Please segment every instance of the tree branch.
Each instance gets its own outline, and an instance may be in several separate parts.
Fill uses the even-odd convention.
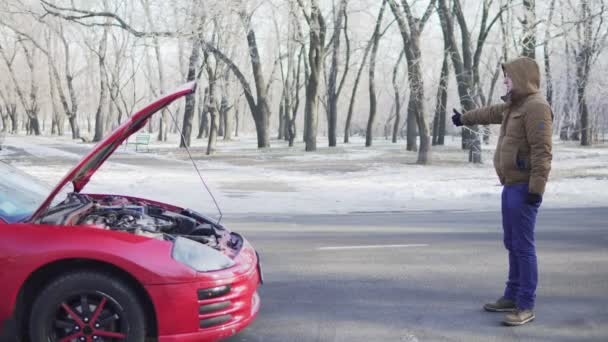
[[[101,12],[89,11],[72,8],[59,7],[45,0],[40,0],[45,11],[49,14],[67,20],[75,22],[81,25],[90,27],[93,26],[112,26],[121,28],[129,32],[136,37],[175,37],[181,34],[178,32],[148,32],[135,29],[119,16],[114,13],[108,12]],[[113,24],[91,23],[86,23],[79,21],[81,20],[91,18],[99,18],[97,17],[109,18],[117,22]],[[78,15],[70,15],[61,12],[72,12],[80,14]]]

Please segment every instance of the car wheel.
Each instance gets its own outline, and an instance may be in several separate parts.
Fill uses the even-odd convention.
[[[29,323],[30,337],[32,341],[43,342],[143,342],[145,338],[145,322],[143,310],[134,291],[128,287],[125,283],[118,279],[102,273],[86,272],[77,272],[62,276],[53,281],[40,292],[33,304]]]

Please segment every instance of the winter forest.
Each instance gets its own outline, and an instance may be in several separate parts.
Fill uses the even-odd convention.
[[[205,139],[210,155],[220,139],[229,140],[243,134],[256,134],[258,149],[272,148],[272,140],[305,141],[305,150],[314,153],[318,147],[347,144],[352,136],[365,137],[365,145],[373,148],[374,139],[388,139],[418,153],[418,164],[432,163],[432,146],[444,144],[446,135],[462,135],[462,148],[470,151],[469,162],[480,162],[481,152],[495,132],[485,126],[454,129],[450,119],[452,108],[465,111],[501,101],[504,89],[500,64],[519,55],[534,58],[542,70],[542,88],[555,114],[554,137],[587,145],[604,143],[608,125],[608,82],[603,73],[607,66],[608,14],[603,0],[191,0],[2,0],[0,7],[0,105],[2,135],[67,135],[90,143],[98,140],[151,100],[187,81],[198,80],[198,91],[152,118],[145,130],[161,142],[181,131],[180,147],[189,146],[193,139]]]

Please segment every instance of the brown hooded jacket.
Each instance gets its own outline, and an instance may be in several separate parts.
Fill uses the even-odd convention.
[[[537,63],[532,59],[525,57],[521,57],[504,64],[502,69],[511,79],[513,83],[512,91],[507,95],[506,103],[482,108],[467,112],[461,118],[463,125],[488,124],[501,124],[500,134],[494,158],[494,166],[501,183],[505,186],[520,183],[529,183],[529,192],[542,195],[551,169],[552,151],[552,126],[553,116],[550,106],[540,92],[540,72]]]

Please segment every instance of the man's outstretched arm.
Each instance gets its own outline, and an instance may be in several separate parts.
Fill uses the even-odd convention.
[[[454,123],[458,126],[457,121],[460,121],[461,125],[478,125],[501,124],[503,119],[503,113],[507,110],[508,106],[505,104],[499,104],[497,105],[489,106],[470,111],[463,114],[461,114],[454,110],[455,114],[453,118]],[[456,116],[460,116],[455,119]]]

